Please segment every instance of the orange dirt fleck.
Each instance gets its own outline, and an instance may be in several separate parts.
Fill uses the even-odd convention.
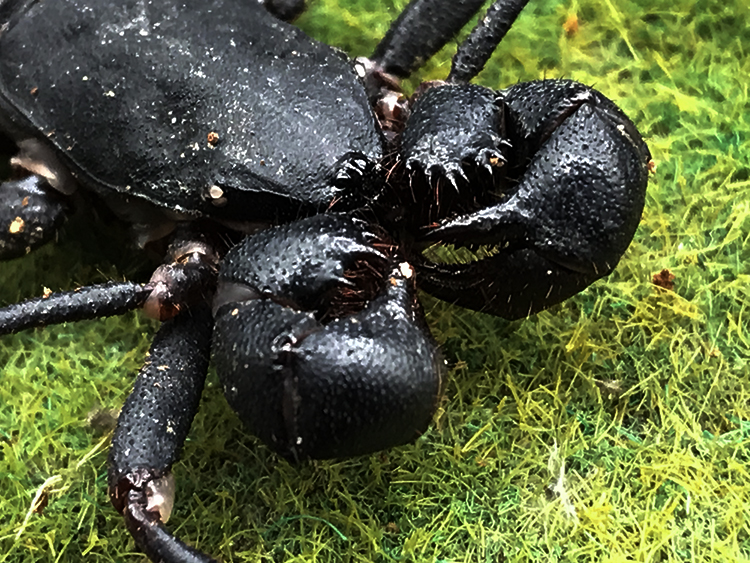
[[[665,268],[652,276],[652,282],[653,284],[668,290],[674,290],[674,284],[675,276],[670,270]]]
[[[579,28],[579,22],[578,18],[576,14],[570,14],[567,18],[563,25],[563,28],[567,36],[570,37],[574,35],[578,32]]]
[[[394,522],[388,522],[385,527],[385,531],[388,533],[393,533],[391,534],[399,533],[400,530],[398,525]]]

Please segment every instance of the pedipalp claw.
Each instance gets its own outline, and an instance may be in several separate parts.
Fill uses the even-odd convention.
[[[648,149],[630,120],[609,99],[583,85],[569,81],[550,80],[516,85],[501,95],[508,110],[508,134],[513,141],[510,177],[519,179],[506,183],[507,193],[500,194],[497,201],[476,209],[443,216],[420,236],[420,242],[447,245],[469,249],[486,248],[470,263],[436,263],[424,258],[418,265],[422,287],[435,296],[508,318],[515,318],[538,311],[566,299],[612,271],[632,239],[640,219],[644,203],[650,158]]]
[[[426,428],[435,406],[441,383],[440,357],[424,323],[416,296],[414,268],[393,254],[387,261],[360,261],[361,256],[384,256],[367,245],[372,229],[346,216],[318,216],[255,234],[230,251],[223,264],[218,293],[221,304],[215,304],[214,360],[228,400],[249,428],[277,452],[292,459],[321,458],[358,455],[410,441]],[[346,290],[354,294],[357,306],[328,313],[332,303]],[[331,288],[329,272],[335,270],[356,288]],[[222,288],[226,284],[247,286],[246,299],[235,288],[224,296]]]

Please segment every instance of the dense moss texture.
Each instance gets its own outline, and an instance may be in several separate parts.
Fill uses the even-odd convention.
[[[747,376],[750,357],[750,113],[747,79],[750,74],[750,32],[746,0],[533,0],[478,82],[495,87],[543,77],[568,77],[593,85],[617,102],[641,129],[657,162],[642,223],[629,251],[611,276],[565,304],[526,320],[510,323],[425,299],[428,320],[454,369],[432,429],[415,444],[363,458],[292,466],[278,459],[247,435],[226,405],[213,375],[177,471],[178,499],[171,525],[178,535],[226,561],[407,561],[732,562],[750,559],[750,383]],[[108,413],[123,403],[156,326],[134,314],[121,318],[29,331],[0,341],[0,560],[8,562],[137,562],[143,560],[105,496]],[[43,291],[144,274],[149,269],[100,235],[71,224],[64,239],[28,257],[0,266],[0,301],[5,304]],[[311,34],[356,55],[369,54],[404,0],[311,0],[312,8],[298,23]],[[423,70],[420,79],[445,77],[453,45]],[[655,287],[651,275],[666,268],[674,275],[674,289]],[[47,507],[30,511],[38,495]]]

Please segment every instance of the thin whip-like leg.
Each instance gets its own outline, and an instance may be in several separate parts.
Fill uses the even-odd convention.
[[[459,47],[452,61],[452,67],[447,81],[455,83],[466,83],[475,77],[482,69],[513,24],[529,0],[496,0],[468,37]]]
[[[408,76],[438,51],[462,29],[484,4],[484,0],[413,0],[401,13],[374,51],[371,60],[386,72],[401,77]]]
[[[214,288],[217,258],[210,246],[201,240],[177,237],[169,250],[170,260],[158,268],[148,283],[110,282],[34,298],[0,309],[0,335],[14,333],[22,330],[67,322],[99,318],[123,314],[143,306],[148,315],[159,320],[165,320],[174,316],[182,309],[195,303],[204,302],[210,298]]]

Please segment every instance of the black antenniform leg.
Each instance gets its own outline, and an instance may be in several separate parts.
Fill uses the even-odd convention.
[[[257,234],[231,250],[223,262],[217,301],[214,360],[228,400],[248,427],[278,453],[294,459],[338,457],[360,455],[413,440],[425,430],[434,410],[440,387],[440,357],[422,321],[414,293],[414,273],[407,263],[398,264],[384,255],[375,234],[363,224],[342,216],[315,216]],[[339,297],[349,302],[335,305]],[[374,278],[377,287],[366,287]]]
[[[410,112],[409,103],[401,93],[398,79],[408,76],[430,58],[460,31],[484,4],[484,0],[413,0],[392,25],[369,59],[360,58],[366,90],[387,137],[391,138],[403,130],[404,121]],[[528,0],[496,0],[487,13],[479,22],[469,37],[460,47],[454,59],[448,82],[456,84],[467,82],[481,70]],[[460,161],[451,160],[445,168],[449,171],[448,177],[460,175]],[[448,109],[447,119],[450,127],[452,117],[463,117],[460,105]],[[491,146],[484,143],[474,153],[492,151]],[[426,162],[422,168],[427,172],[431,165]],[[463,126],[462,131],[468,131],[469,126]],[[454,140],[451,145],[457,146],[459,142]]]
[[[420,94],[412,108],[401,139],[401,152],[409,170],[421,170],[427,177],[429,185],[439,177],[446,178],[457,190],[460,178],[468,183],[466,170],[475,171],[483,168],[490,175],[482,180],[487,183],[498,168],[506,163],[506,152],[511,143],[507,140],[504,121],[505,117],[502,97],[490,89],[467,84],[483,67],[511,26],[528,0],[496,0],[468,37],[460,46],[454,58],[447,85],[438,83]],[[442,6],[446,13],[460,20],[453,7]],[[379,107],[379,114],[386,113]]]
[[[369,59],[363,58],[359,59],[367,92],[387,138],[403,130],[403,121],[408,113],[408,104],[400,89],[399,78],[407,77],[430,58],[461,30],[483,5],[484,0],[412,0],[392,25]]]
[[[23,179],[0,183],[0,260],[5,260],[21,256],[53,239],[66,217],[66,206],[59,194],[52,189],[42,177],[33,175]]]
[[[449,40],[453,38],[484,4],[484,0],[412,0],[399,16],[376,48],[370,59],[386,72],[401,77],[407,77],[442,48]]]
[[[184,312],[163,324],[153,342],[146,362],[139,374],[133,390],[123,407],[113,439],[109,462],[109,491],[112,503],[124,516],[128,528],[140,549],[154,562],[169,563],[207,563],[214,560],[190,547],[174,537],[163,524],[168,519],[173,499],[170,469],[177,460],[198,407],[208,366],[213,321],[208,307],[203,305]]]
[[[529,0],[496,0],[468,37],[459,47],[452,61],[452,68],[446,81],[456,83],[467,83],[480,72],[508,31]]]
[[[0,335],[14,333],[22,330],[54,324],[119,315],[142,306],[152,292],[153,285],[127,282],[109,282],[104,284],[85,287],[78,290],[52,294],[46,297],[35,298],[0,309]]]
[[[12,333],[29,328],[123,314],[141,306],[149,316],[161,320],[172,318],[182,310],[194,304],[210,301],[215,288],[217,256],[210,245],[200,238],[184,237],[179,232],[168,251],[170,261],[156,269],[149,283],[113,282],[91,286],[31,299],[0,309],[0,335]]]

